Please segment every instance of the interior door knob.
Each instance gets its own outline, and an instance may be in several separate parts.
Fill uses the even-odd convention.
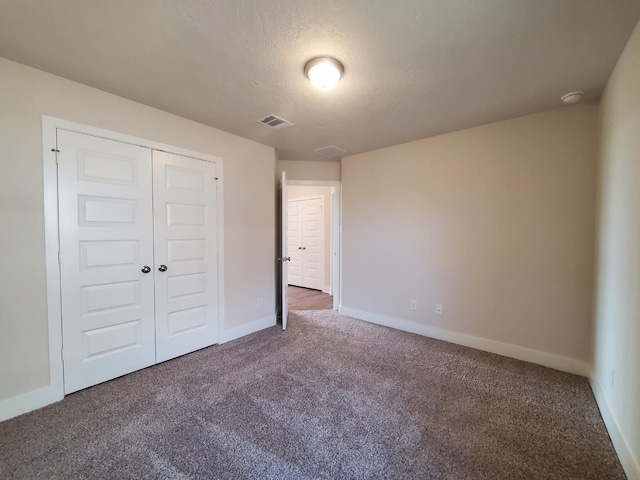
[[[290,261],[291,261],[291,257],[283,257],[282,260],[283,262]]]
[[[146,274],[150,272],[151,270],[152,269],[148,266],[143,266],[141,270],[142,272],[142,273]]]
[[[160,265],[158,269],[159,269],[159,271],[163,272],[167,271],[167,266],[165,265]]]

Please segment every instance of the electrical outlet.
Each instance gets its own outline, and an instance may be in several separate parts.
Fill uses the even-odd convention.
[[[440,304],[436,304],[436,306],[435,311],[437,315],[443,315],[443,305]]]
[[[417,301],[412,299],[411,301],[410,299],[410,309],[416,311],[417,309]]]
[[[257,308],[262,308],[263,306],[263,298],[261,297],[260,296],[257,300]]]

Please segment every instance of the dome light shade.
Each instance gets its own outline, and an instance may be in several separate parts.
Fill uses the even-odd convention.
[[[338,61],[329,57],[319,57],[311,60],[306,64],[304,70],[305,74],[316,88],[323,90],[329,90],[336,86],[338,82],[344,73],[344,66]]]
[[[566,94],[561,97],[561,100],[566,104],[574,104],[578,102],[583,98],[584,92],[580,91],[575,91]]]

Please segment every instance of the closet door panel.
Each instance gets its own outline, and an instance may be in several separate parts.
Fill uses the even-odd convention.
[[[304,202],[300,200],[288,200],[287,218],[288,222],[287,234],[288,242],[288,250],[287,255],[290,259],[288,267],[288,285],[304,287],[303,272],[303,253],[302,248],[303,244],[302,217],[302,210]]]
[[[312,199],[303,201],[302,217],[303,259],[302,263],[303,267],[302,275],[304,287],[314,289],[321,290],[323,285],[322,270],[324,264],[322,223],[324,216],[324,203],[322,198]]]
[[[142,273],[143,266],[153,266],[153,242],[151,149],[63,130],[57,130],[58,165],[60,257],[65,393],[70,393],[151,365],[155,362],[154,275]]]
[[[217,185],[215,164],[164,152],[153,151],[155,269],[156,321],[156,350],[158,363],[213,344],[218,342],[217,269]]]
[[[296,199],[289,199],[288,204],[288,255],[291,259],[289,267],[288,284],[313,289],[321,290],[324,282],[322,269],[324,264],[323,235],[323,218],[324,200],[320,198]]]

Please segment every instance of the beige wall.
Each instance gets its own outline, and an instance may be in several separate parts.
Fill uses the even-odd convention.
[[[331,257],[332,219],[332,187],[316,186],[297,186],[293,185],[288,187],[288,198],[291,200],[308,197],[319,196],[323,197],[324,201],[324,284],[327,288],[331,286]]]
[[[0,137],[2,174],[0,178],[0,246],[3,274],[0,278],[0,401],[48,384],[48,340],[46,308],[43,201],[42,137],[41,123],[43,114],[223,157],[224,161],[225,259],[225,287],[226,327],[230,328],[273,315],[275,310],[274,285],[274,186],[275,154],[272,148],[94,89],[5,60],[0,58]],[[257,296],[264,297],[264,309],[255,309]]]
[[[326,161],[306,161],[280,160],[278,163],[278,179],[282,171],[286,172],[288,180],[301,180],[324,181],[340,181],[340,162]]]
[[[342,259],[342,306],[377,316],[388,324],[423,325],[587,362],[591,359],[591,331],[598,106],[584,105],[555,110],[348,157],[342,160]],[[444,316],[435,316],[435,304],[444,305]],[[409,310],[410,299],[418,300],[418,311]]]
[[[640,23],[630,40],[609,81],[602,100],[601,153],[599,192],[599,243],[595,327],[595,391],[602,394],[599,402],[628,477],[640,479],[640,87]]]

